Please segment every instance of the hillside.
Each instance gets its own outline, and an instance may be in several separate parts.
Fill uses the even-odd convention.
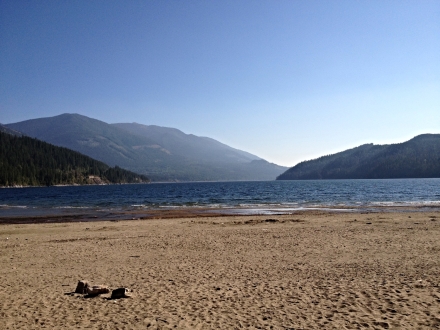
[[[199,160],[200,161],[220,162],[241,163],[246,163],[255,160],[261,160],[261,158],[251,154],[228,146],[213,139],[206,137],[201,137],[190,134],[186,134],[179,130],[174,128],[162,127],[154,125],[145,125],[134,123],[119,123],[111,125],[125,130],[133,134],[139,135],[154,141],[172,154]]]
[[[396,178],[429,178],[440,177],[440,134],[422,134],[404,143],[388,145],[379,145],[367,144],[338,153],[313,160],[302,162],[291,168],[281,175],[276,180],[332,179],[373,179]]]
[[[23,135],[21,133],[5,126],[6,125],[0,124],[0,132],[6,133],[12,135],[19,136]]]
[[[243,151],[232,148],[213,139],[186,134],[176,129],[135,124],[110,124],[78,114],[64,114],[54,117],[34,119],[7,125],[7,127],[55,145],[62,146],[82,153],[112,166],[119,166],[128,170],[144,174],[154,181],[211,181],[244,180],[274,180],[276,176],[284,172],[287,168],[267,162],[256,156]]]
[[[149,182],[148,178],[117,167],[112,168],[101,162],[71,150],[65,148],[54,146],[48,143],[24,136],[20,137],[5,133],[0,132],[0,186],[45,186],[71,184],[90,184],[113,183],[134,183]]]

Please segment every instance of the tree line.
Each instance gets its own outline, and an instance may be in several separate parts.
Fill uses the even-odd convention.
[[[0,186],[45,186],[60,185],[106,183],[136,183],[149,182],[148,177],[117,167],[111,167],[102,162],[96,160],[66,148],[58,147],[36,139],[24,136],[15,136],[0,132]]]

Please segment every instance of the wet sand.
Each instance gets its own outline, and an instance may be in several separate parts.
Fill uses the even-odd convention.
[[[45,221],[30,224],[16,223],[0,225],[0,329],[72,329],[79,328],[110,329],[440,329],[440,212],[372,213],[344,213],[309,211],[289,215],[253,216],[227,216],[194,214],[160,213],[143,220],[67,222]],[[109,294],[88,298],[72,293],[80,279],[116,288],[127,287],[133,290],[131,298],[111,300]]]

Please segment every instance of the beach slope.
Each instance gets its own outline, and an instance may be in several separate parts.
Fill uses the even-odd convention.
[[[331,213],[310,211],[291,215],[275,216],[195,217],[188,218],[70,223],[12,224],[0,226],[0,329],[81,328],[108,329],[400,329],[440,329],[440,212],[384,213]],[[125,287],[133,290],[130,298],[111,300],[109,294],[88,298],[74,292],[77,282],[83,279],[112,288]]]

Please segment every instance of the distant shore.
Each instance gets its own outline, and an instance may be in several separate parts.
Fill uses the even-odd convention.
[[[42,185],[41,186],[35,185],[25,185],[5,186],[0,186],[0,189],[7,188],[38,188],[59,187],[64,187],[85,186],[98,186],[119,185],[131,185],[144,184],[148,184],[152,183],[151,181],[149,182],[143,182],[123,183],[104,183],[76,184],[60,184],[48,186]]]

